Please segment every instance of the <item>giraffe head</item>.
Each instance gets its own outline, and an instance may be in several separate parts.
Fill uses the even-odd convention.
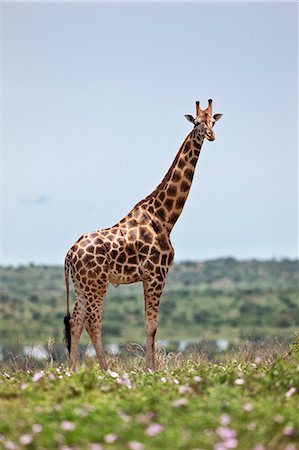
[[[204,137],[210,141],[214,141],[216,137],[213,128],[215,122],[219,120],[222,116],[222,114],[216,114],[212,115],[212,101],[210,98],[208,101],[208,106],[204,111],[200,107],[200,103],[198,100],[196,103],[196,115],[195,119],[192,115],[185,115],[187,120],[194,124],[194,128],[200,137]]]

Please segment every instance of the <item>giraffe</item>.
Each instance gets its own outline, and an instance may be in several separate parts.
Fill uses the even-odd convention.
[[[155,370],[155,358],[154,349],[158,315],[159,302],[165,285],[167,274],[173,263],[174,251],[170,238],[170,234],[182,211],[190,190],[194,173],[204,139],[211,141],[215,140],[213,127],[223,114],[212,115],[212,101],[210,98],[207,109],[202,110],[198,101],[196,103],[196,117],[184,115],[194,126],[192,131],[187,135],[167,173],[154,191],[142,200],[121,220],[111,227],[82,235],[67,253],[65,260],[65,274],[67,305],[67,314],[64,320],[66,341],[70,355],[70,369],[76,371],[77,348],[84,325],[94,346],[100,367],[106,371],[107,367],[101,336],[102,332],[102,315],[104,299],[110,282],[115,286],[139,282],[143,282],[146,341],[146,369]],[[69,304],[69,273],[71,274],[76,296],[74,309],[71,316]]]

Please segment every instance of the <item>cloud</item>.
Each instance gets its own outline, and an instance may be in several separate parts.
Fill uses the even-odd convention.
[[[50,198],[45,194],[42,195],[36,198],[32,198],[30,199],[26,198],[20,199],[20,203],[24,205],[28,205],[39,206],[49,202],[50,200]]]

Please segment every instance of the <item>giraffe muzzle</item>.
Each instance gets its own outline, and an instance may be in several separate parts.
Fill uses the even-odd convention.
[[[207,140],[212,141],[213,141],[217,138],[216,137],[215,133],[211,130],[212,131],[208,131],[206,134],[206,136]]]

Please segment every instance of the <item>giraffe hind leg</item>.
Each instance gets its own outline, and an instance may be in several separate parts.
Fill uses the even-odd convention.
[[[70,360],[70,369],[75,372],[76,371],[77,353],[79,340],[81,335],[86,316],[86,299],[82,293],[78,294],[76,291],[76,300],[74,310],[72,315],[69,321],[69,337],[68,344],[69,342]]]
[[[104,351],[102,343],[102,319],[103,305],[109,282],[107,277],[102,276],[102,279],[98,281],[98,287],[97,292],[93,294],[89,294],[87,298],[87,313],[85,326],[88,333],[94,346],[99,364],[102,369],[105,370],[107,369],[107,365]]]

